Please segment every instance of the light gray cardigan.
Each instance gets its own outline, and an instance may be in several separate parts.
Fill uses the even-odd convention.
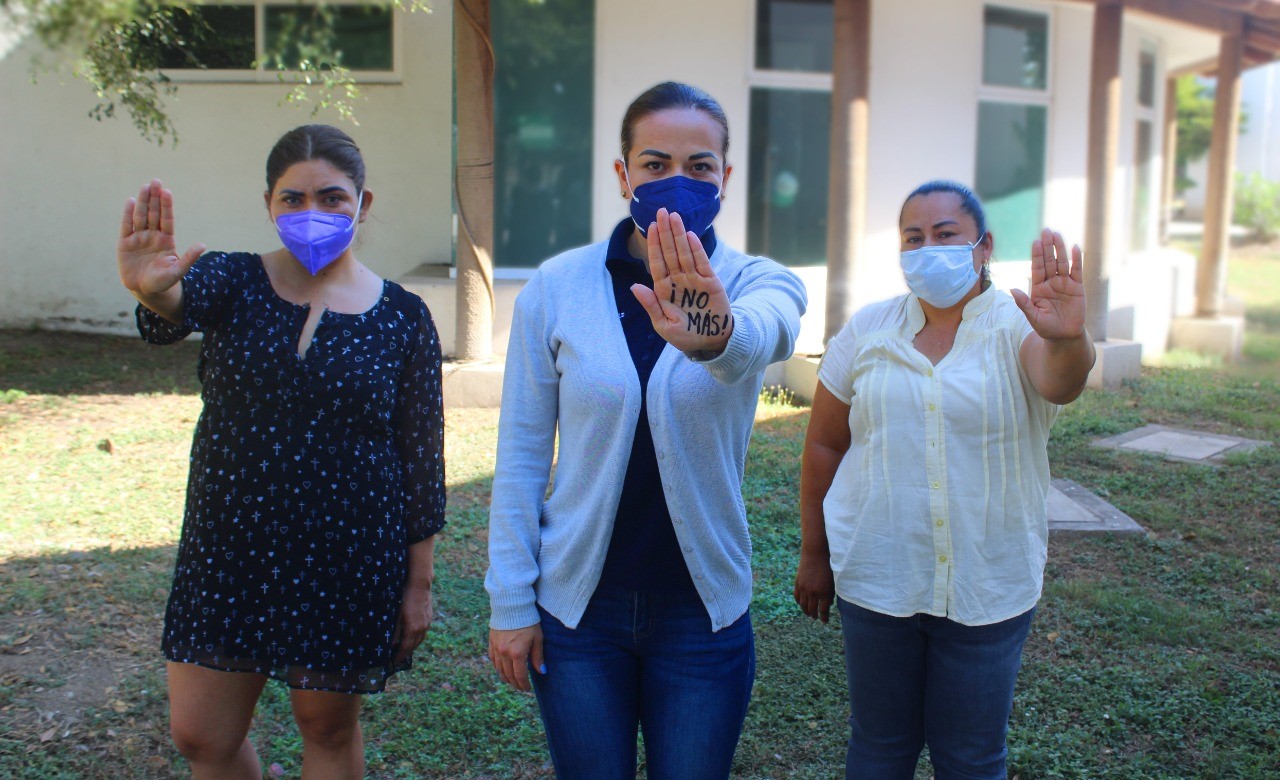
[[[506,362],[489,527],[489,569],[484,582],[491,601],[491,628],[516,629],[539,623],[537,603],[569,627],[576,627],[599,580],[609,544],[641,405],[639,381],[621,325],[606,264],[607,241],[568,251],[543,263],[517,298]],[[801,279],[770,259],[743,255],[720,241],[709,261],[730,297],[735,326],[725,350],[711,361],[696,361],[667,344],[656,363],[647,386],[648,416],[665,496],[686,564],[716,631],[730,624],[747,611],[751,599],[750,544],[740,482],[765,366],[790,357],[807,297]],[[558,422],[560,441],[554,481],[548,494]]]

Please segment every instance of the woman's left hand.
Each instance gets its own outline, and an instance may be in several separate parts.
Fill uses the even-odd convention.
[[[410,585],[406,587],[397,621],[397,626],[393,642],[396,648],[394,661],[398,663],[409,656],[423,641],[433,619],[433,600],[431,587],[428,583],[425,587]]]
[[[732,332],[733,322],[728,296],[710,264],[709,259],[698,237],[685,229],[680,216],[660,208],[655,222],[646,231],[650,270],[654,283],[652,291],[640,283],[630,288],[650,317],[655,331],[672,346],[697,358],[713,357],[723,351]]]
[[[1077,338],[1085,332],[1085,293],[1082,278],[1082,251],[1078,245],[1072,248],[1069,262],[1063,235],[1045,228],[1040,239],[1032,241],[1031,279],[1030,296],[1019,290],[1011,290],[1016,303],[1026,316],[1036,333],[1045,340],[1056,340]]]

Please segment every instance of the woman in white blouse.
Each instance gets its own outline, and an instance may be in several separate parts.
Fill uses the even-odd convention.
[[[1041,589],[1047,546],[1048,434],[1058,410],[1081,393],[1095,358],[1086,329],[1081,249],[1067,251],[1062,236],[1047,229],[1033,244],[1030,294],[995,290],[987,270],[995,245],[977,197],[955,182],[936,181],[920,186],[905,200],[900,216],[901,262],[910,293],[862,308],[826,346],[803,452],[801,487],[802,551],[793,595],[804,614],[826,621],[834,600],[840,612],[851,706],[846,778],[912,778],[922,747],[928,743],[936,777],[1004,778],[1005,740],[1021,652]]]

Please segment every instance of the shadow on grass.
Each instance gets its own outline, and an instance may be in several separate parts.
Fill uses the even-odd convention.
[[[163,347],[147,344],[140,339],[58,331],[28,330],[0,330],[0,373],[4,378],[0,390],[0,401],[19,398],[24,394],[68,395],[169,393],[196,394],[199,390],[195,369],[201,343],[194,339]]]

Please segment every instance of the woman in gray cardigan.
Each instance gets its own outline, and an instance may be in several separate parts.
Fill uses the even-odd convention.
[[[751,596],[750,546],[740,480],[765,366],[790,356],[807,298],[801,280],[771,259],[743,255],[717,239],[711,226],[729,180],[727,120],[719,104],[702,90],[669,81],[649,89],[631,104],[622,122],[622,157],[613,165],[631,213],[606,241],[562,253],[541,266],[517,299],[506,366],[489,532],[490,656],[504,682],[529,691],[530,670],[557,775],[562,778],[635,778],[637,729],[643,730],[649,778],[727,778],[754,679],[754,646],[748,609]]]

